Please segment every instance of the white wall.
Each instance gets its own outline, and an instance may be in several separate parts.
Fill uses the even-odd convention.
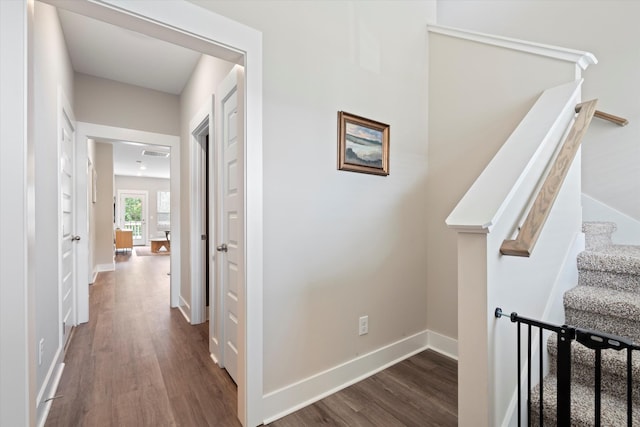
[[[85,122],[173,135],[179,135],[180,129],[179,97],[175,95],[78,73],[75,74],[75,98],[76,120]]]
[[[58,289],[59,225],[57,221],[59,209],[58,170],[59,159],[58,152],[58,89],[59,85],[69,101],[73,99],[73,72],[61,29],[56,10],[51,6],[35,2],[34,52],[34,91],[35,107],[34,114],[35,174],[35,234],[37,244],[35,248],[36,264],[28,266],[36,275],[35,291],[36,305],[36,344],[44,338],[44,349],[41,363],[37,367],[37,388],[39,392],[45,387],[61,349],[60,336],[61,325],[57,301],[59,300]]]
[[[116,198],[119,190],[143,190],[148,192],[147,207],[148,220],[147,225],[148,238],[166,237],[164,231],[157,231],[157,195],[158,191],[170,192],[170,179],[130,176],[125,176],[115,175],[115,190]]]
[[[631,1],[526,1],[445,0],[438,2],[438,23],[502,35],[590,51],[599,59],[599,64],[591,67],[585,72],[583,99],[599,98],[598,109],[628,118],[631,122],[626,128],[618,128],[610,123],[594,120],[583,143],[583,192],[591,197],[636,220],[640,220],[640,136],[640,102],[640,84],[637,77],[640,66],[640,28],[637,24],[637,18],[640,14],[640,3]]]
[[[92,206],[95,214],[94,247],[94,268],[100,271],[106,271],[113,270],[114,266],[114,233],[113,210],[114,185],[113,162],[113,146],[109,143],[95,142],[95,161],[94,166],[97,176],[97,202]]]
[[[191,140],[189,126],[192,118],[206,102],[211,103],[211,97],[218,85],[229,72],[234,64],[206,55],[202,55],[183,91],[180,96],[180,119],[181,127],[180,132],[181,142],[180,153],[181,163],[180,167],[181,173],[181,216],[182,220],[181,229],[183,230],[180,247],[182,264],[181,273],[181,283],[180,298],[187,303],[191,305],[190,254],[190,248],[191,242],[189,234],[191,217],[190,210],[191,199],[190,194],[191,177],[190,162],[190,146]]]
[[[427,328],[426,285],[427,199],[425,190],[427,175],[427,62],[426,23],[435,16],[435,2],[374,2],[202,1],[198,4],[263,32],[264,96],[263,100],[264,216],[264,362],[264,390],[266,394]],[[336,171],[336,128],[339,109],[391,124],[390,175],[383,177]],[[369,315],[369,334],[359,338],[357,332],[358,316]]]
[[[585,194],[582,195],[583,221],[603,221],[614,222],[616,225],[616,229],[612,234],[612,241],[614,244],[627,245],[640,245],[640,220],[632,218],[595,199]]]

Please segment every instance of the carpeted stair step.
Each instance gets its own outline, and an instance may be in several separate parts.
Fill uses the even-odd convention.
[[[627,350],[603,350],[601,364],[601,383],[602,391],[625,401],[627,394]],[[575,341],[572,344],[572,383],[582,385],[586,387],[593,387],[595,383],[594,369],[595,365],[595,351]],[[640,406],[640,352],[635,351],[632,356],[632,386],[634,406]],[[547,343],[547,348],[549,355],[550,373],[556,375],[557,347],[557,334],[552,334]]]
[[[604,287],[622,291],[640,293],[640,246],[616,245],[611,245],[599,252],[587,251],[582,252],[578,256],[577,262],[579,274],[579,285],[597,287]]]
[[[566,324],[625,337],[637,343],[640,343],[640,293],[635,293],[605,288],[586,286],[577,286],[564,294],[564,300]]]
[[[612,245],[612,241],[611,237],[613,232],[617,230],[617,225],[612,222],[583,222],[582,230],[585,234],[585,247],[587,251],[595,251],[608,246]]]
[[[571,426],[580,427],[590,427],[595,425],[594,418],[595,408],[593,387],[586,387],[580,384],[572,384],[571,391]],[[618,427],[627,425],[627,417],[626,400],[620,400],[606,393],[601,393],[601,427]],[[557,388],[555,375],[545,377],[543,391],[543,407],[544,425],[551,426],[557,426],[556,410]],[[538,406],[540,399],[540,389],[538,385],[532,390],[531,425],[536,426],[540,425]],[[640,425],[640,409],[636,405],[633,409],[633,425]]]

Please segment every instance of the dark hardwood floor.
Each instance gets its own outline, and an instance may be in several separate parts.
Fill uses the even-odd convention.
[[[213,426],[228,427],[241,426],[236,417],[237,393],[235,385],[225,371],[217,367],[208,356],[208,324],[193,326],[189,325],[178,310],[169,308],[169,256],[138,256],[134,254],[116,255],[116,272],[101,273],[90,289],[90,322],[77,327],[66,355],[66,367],[45,426]],[[457,363],[432,351],[425,351],[269,425],[274,427],[331,426],[457,426]]]
[[[95,284],[90,287],[90,322],[77,327],[66,355],[66,365],[57,393],[60,398],[54,400],[46,426],[241,426],[236,417],[237,393],[235,385],[225,371],[217,367],[208,356],[208,324],[190,326],[178,310],[169,308],[169,256],[136,256],[135,249],[131,255],[116,255],[116,272],[100,273]]]
[[[373,426],[380,427],[405,426],[409,427],[428,426],[457,426],[457,362],[432,351],[427,350],[326,398],[270,424],[274,427],[327,426]]]

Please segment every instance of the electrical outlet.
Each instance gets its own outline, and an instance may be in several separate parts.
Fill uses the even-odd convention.
[[[42,363],[42,359],[44,351],[44,343],[45,341],[43,337],[39,342],[38,355],[38,365],[41,365]]]
[[[368,333],[368,316],[363,316],[359,318],[359,334],[360,336],[364,335]]]

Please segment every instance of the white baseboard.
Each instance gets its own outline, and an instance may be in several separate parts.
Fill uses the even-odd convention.
[[[190,316],[191,318],[191,309],[190,304],[187,303],[181,295],[179,299],[180,301],[178,308],[183,315],[189,324],[191,323]]]
[[[39,427],[44,426],[47,417],[52,403],[52,400],[46,400],[55,396],[65,364],[63,362],[63,348],[58,348],[43,383],[37,396],[36,404],[37,418],[37,424]]]
[[[265,425],[296,411],[340,390],[345,388],[416,354],[429,348],[450,357],[457,358],[457,340],[426,330],[359,357],[290,385],[264,395],[263,399],[264,421]]]
[[[458,345],[457,340],[441,334],[429,330],[427,331],[428,337],[428,348],[437,352],[454,360],[458,360]]]
[[[96,268],[93,272],[91,282],[90,280],[90,284],[94,284],[96,282],[97,278],[99,272],[98,272]]]
[[[50,398],[47,398],[43,404],[43,407],[38,409],[38,420],[37,427],[44,427],[51,407],[62,375],[63,371],[64,371],[65,363],[61,363],[56,370],[52,385],[53,386],[51,396]]]
[[[100,264],[96,265],[96,272],[102,272],[115,271],[115,263],[113,262],[111,263]]]

